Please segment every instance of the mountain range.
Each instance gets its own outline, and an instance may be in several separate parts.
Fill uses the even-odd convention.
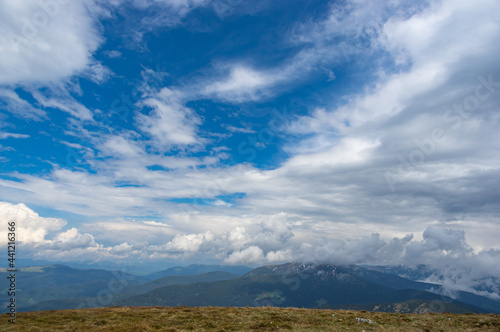
[[[500,302],[467,292],[458,292],[455,299],[442,295],[441,286],[417,281],[390,273],[381,268],[362,267],[353,265],[341,266],[288,263],[283,265],[265,266],[254,269],[243,267],[196,265],[172,268],[144,276],[137,276],[119,271],[112,271],[93,269],[76,269],[60,265],[21,268],[18,274],[18,290],[17,295],[18,311],[50,310],[112,306],[262,306],[349,309],[394,312],[411,312],[500,313]],[[0,277],[4,280],[5,271],[0,268]],[[7,301],[6,290],[0,296]]]

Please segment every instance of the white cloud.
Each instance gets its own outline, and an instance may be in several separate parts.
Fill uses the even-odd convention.
[[[133,246],[127,243],[123,243],[119,245],[117,245],[115,246],[110,249],[110,252],[116,254],[131,254],[129,253],[133,250]]]
[[[92,120],[92,112],[86,107],[82,104],[76,101],[64,87],[58,87],[54,86],[46,92],[46,95],[39,91],[33,90],[32,93],[33,97],[44,107],[49,108],[56,108],[68,113],[74,117],[83,120]]]
[[[232,248],[239,249],[243,248],[246,245],[251,241],[251,238],[244,227],[238,226],[237,226],[225,235],[225,236],[231,245]]]
[[[0,105],[2,105],[6,111],[10,112],[16,116],[38,121],[47,118],[46,112],[37,108],[33,107],[30,103],[20,97],[15,91],[7,89],[0,89]]]
[[[240,60],[233,60],[217,63],[214,69],[218,77],[214,80],[209,77],[196,85],[204,87],[200,95],[234,103],[240,103],[250,101],[261,101],[277,95],[311,79],[312,77],[326,74],[325,81],[331,81],[335,79],[335,75],[329,67],[341,65],[352,60],[353,56],[366,56],[379,48],[379,43],[376,39],[383,23],[387,20],[389,12],[394,12],[396,7],[402,14],[412,10],[396,3],[374,3],[370,1],[350,1],[346,4],[338,5],[332,4],[326,20],[318,21],[306,20],[306,23],[298,23],[291,29],[284,32],[287,43],[295,47],[300,44],[300,49],[274,67],[260,68],[256,65],[250,65]],[[196,91],[201,90],[187,86],[186,91]],[[248,62],[255,63],[255,59],[244,59]]]
[[[130,158],[138,158],[142,157],[144,153],[142,149],[136,145],[133,141],[127,139],[122,136],[109,136],[99,149],[105,156],[110,156]]]
[[[0,230],[1,238],[1,243],[7,244],[7,224],[10,222],[16,222],[16,238],[23,246],[26,245],[31,247],[36,245],[45,243],[47,241],[45,238],[50,231],[58,231],[66,225],[66,221],[56,218],[45,218],[41,217],[35,212],[23,204],[18,204],[16,205],[5,202],[0,202],[0,214],[3,228]]]
[[[81,225],[82,231],[91,232],[100,241],[114,243],[126,242],[130,244],[137,245],[138,247],[145,246],[149,243],[163,243],[166,238],[170,238],[179,232],[171,225],[162,223],[147,221],[134,221],[119,219],[112,219],[85,223]]]
[[[113,5],[118,6],[123,4],[121,3],[130,3],[135,7],[140,10],[146,11],[149,10],[148,15],[141,17],[139,21],[133,23],[133,30],[131,33],[135,43],[136,43],[143,40],[145,34],[160,28],[168,29],[182,24],[182,20],[194,9],[207,6],[211,0],[118,0]],[[139,45],[135,44],[134,47],[142,47]]]
[[[286,213],[279,213],[279,214],[268,217],[263,220],[260,225],[260,228],[253,237],[252,242],[256,244],[261,248],[267,252],[274,250],[278,250],[283,247],[284,244],[294,236],[294,234],[287,219]]]
[[[86,78],[96,83],[97,84],[101,84],[107,81],[113,74],[113,72],[107,67],[98,62],[94,61],[90,63],[89,63],[85,69],[83,70],[81,75]]]
[[[31,136],[24,134],[11,133],[5,132],[0,132],[0,139],[13,138],[28,138]]]
[[[92,235],[87,233],[82,235],[76,228],[71,228],[64,232],[57,234],[54,239],[49,242],[45,245],[40,245],[36,248],[45,249],[57,250],[68,251],[74,249],[84,249],[97,246]]]
[[[112,247],[106,247],[101,244],[95,242],[93,234],[87,233],[81,233],[80,230],[74,227],[63,231],[67,223],[64,219],[42,217],[24,204],[19,204],[15,205],[7,202],[0,202],[0,218],[2,225],[0,232],[0,243],[7,244],[7,236],[9,224],[15,223],[16,244],[21,250],[23,258],[31,258],[55,260],[88,260],[97,261],[103,259],[108,259],[119,258],[113,254],[123,254],[129,246],[126,242]],[[128,250],[128,257],[139,252]]]
[[[296,156],[287,161],[284,167],[297,168],[303,168],[306,166],[317,168],[326,166],[330,167],[363,165],[370,159],[380,145],[379,141],[370,142],[365,139],[353,137],[347,137],[339,141],[338,144],[323,152],[309,153],[305,153]]]
[[[106,51],[105,54],[110,58],[115,59],[113,58],[118,58],[122,56],[122,53],[120,51],[116,50],[109,50],[111,51]]]
[[[207,231],[207,232],[199,234],[177,235],[169,242],[164,245],[160,246],[152,246],[147,249],[153,252],[156,254],[164,252],[178,254],[187,254],[200,251],[198,250],[203,243],[214,240],[214,236],[211,232]]]
[[[342,134],[348,134],[355,128],[371,122],[383,123],[382,121],[396,116],[412,107],[413,112],[417,112],[413,105],[418,97],[430,98],[426,94],[435,91],[443,94],[441,88],[458,89],[449,80],[461,72],[459,78],[463,81],[463,74],[475,67],[476,73],[472,79],[490,68],[485,68],[482,64],[493,64],[494,54],[499,53],[499,48],[493,41],[499,33],[500,26],[493,16],[487,14],[497,11],[498,3],[494,1],[486,1],[479,4],[474,2],[434,1],[431,6],[420,13],[409,17],[395,16],[384,24],[378,24],[379,31],[373,37],[377,39],[380,46],[391,52],[391,56],[408,65],[408,70],[393,74],[389,72],[381,74],[374,87],[358,95],[352,96],[347,104],[329,112],[322,109],[315,110],[311,117],[304,117],[290,127],[290,131],[297,133],[335,131]],[[441,102],[436,92],[431,99]],[[487,49],[490,51],[478,53],[477,49]],[[458,100],[457,95],[452,95],[452,101]],[[468,66],[473,60],[473,67]]]
[[[231,265],[242,264],[255,265],[261,263],[263,260],[264,254],[261,248],[255,246],[251,246],[241,251],[236,251],[230,254],[224,261],[227,264],[233,264]]]
[[[65,79],[78,72],[84,70],[92,58],[92,52],[96,50],[102,39],[95,28],[93,19],[89,14],[89,8],[95,6],[93,1],[25,1],[7,0],[1,2],[0,7],[1,34],[0,53],[0,84],[7,85],[13,84],[42,83],[56,82]]]
[[[139,106],[146,108],[151,108],[152,110],[148,115],[138,114],[136,120],[142,131],[151,136],[156,147],[163,151],[175,147],[193,146],[202,143],[203,139],[197,136],[197,127],[201,124],[201,120],[194,111],[184,106],[181,101],[182,95],[177,91],[171,90],[167,88],[163,88],[158,94],[147,98],[139,102]]]
[[[76,2],[59,0],[25,1],[5,0],[0,5],[0,40],[0,84],[11,89],[1,89],[0,96],[8,111],[18,116],[36,120],[47,119],[47,112],[38,109],[22,98],[12,88],[22,87],[31,94],[43,108],[57,108],[81,120],[92,120],[92,112],[72,97],[70,91],[73,87],[68,83],[73,76],[86,77],[100,84],[110,75],[109,69],[96,62],[92,56],[103,40],[96,26],[97,19],[105,14],[93,0]]]
[[[243,133],[252,134],[256,133],[256,131],[252,129],[248,128],[244,128],[233,126],[234,125],[223,124],[222,126],[229,131],[235,133]]]
[[[436,62],[443,64],[452,64],[460,61],[464,58],[471,55],[479,55],[479,49],[496,39],[498,32],[498,16],[494,14],[498,8],[498,3],[493,0],[484,1],[480,3],[469,1],[458,2],[448,0],[432,1],[430,7],[424,11],[408,19],[392,18],[383,27],[383,40],[386,47],[393,53],[400,57],[406,55],[416,68],[425,65],[430,65]],[[491,44],[490,48],[498,48]]]
[[[234,65],[229,70],[228,76],[223,78],[219,81],[216,81],[206,86],[202,94],[228,101],[233,101],[240,102],[250,100],[257,100],[268,95],[265,89],[281,80],[280,75],[274,72],[274,74],[258,71],[243,65]]]

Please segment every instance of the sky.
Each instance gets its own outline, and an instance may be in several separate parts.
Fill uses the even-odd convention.
[[[17,222],[18,257],[65,262],[70,261],[165,264],[208,263],[259,265],[298,261],[338,264],[427,264],[438,268],[462,289],[470,289],[486,277],[500,277],[500,217],[500,112],[500,3],[496,0],[367,1],[265,0],[4,0],[0,5],[0,216],[4,225],[0,231],[0,242],[6,242],[7,221]],[[493,285],[489,295],[500,299],[498,285]]]

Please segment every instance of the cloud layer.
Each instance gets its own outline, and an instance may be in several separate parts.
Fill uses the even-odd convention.
[[[372,264],[376,265],[395,264],[410,266],[425,264],[437,271],[428,277],[427,281],[443,285],[452,296],[455,290],[469,291],[500,300],[498,285],[492,284],[485,290],[488,281],[500,277],[500,269],[491,264],[500,258],[500,250],[488,250],[475,253],[466,241],[464,231],[438,227],[428,227],[424,232],[420,241],[414,240],[412,233],[400,238],[384,239],[378,234],[374,233],[369,236],[353,236],[350,240],[327,239],[312,242],[299,239],[294,232],[300,232],[300,228],[293,225],[284,213],[264,218],[256,226],[253,218],[237,220],[235,227],[227,231],[207,231],[203,233],[180,234],[173,231],[169,225],[154,222],[130,223],[122,221],[88,225],[83,225],[87,230],[98,229],[95,234],[83,232],[76,228],[66,228],[66,220],[42,217],[23,204],[13,204],[2,202],[0,206],[0,216],[6,230],[8,223],[15,222],[18,247],[25,252],[31,252],[30,257],[48,260],[56,259],[66,261],[92,258],[96,261],[115,260],[119,261],[124,258],[147,259],[154,261],[165,259],[188,259],[194,257],[199,259],[215,257],[227,264],[245,264],[253,266],[293,261],[308,263],[341,265],[354,264]],[[106,240],[110,233],[118,234],[122,243],[107,246],[95,241],[97,237]],[[7,239],[6,231],[0,231],[2,238]]]

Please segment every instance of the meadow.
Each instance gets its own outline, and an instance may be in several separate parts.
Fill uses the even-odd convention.
[[[262,307],[133,307],[128,306],[70,310],[57,310],[16,313],[16,324],[9,323],[7,314],[0,315],[0,331],[7,331],[361,331],[427,331],[445,332],[452,331],[500,331],[500,315],[490,314],[452,314],[448,313],[402,314],[360,311]],[[372,321],[367,322],[359,319]]]

